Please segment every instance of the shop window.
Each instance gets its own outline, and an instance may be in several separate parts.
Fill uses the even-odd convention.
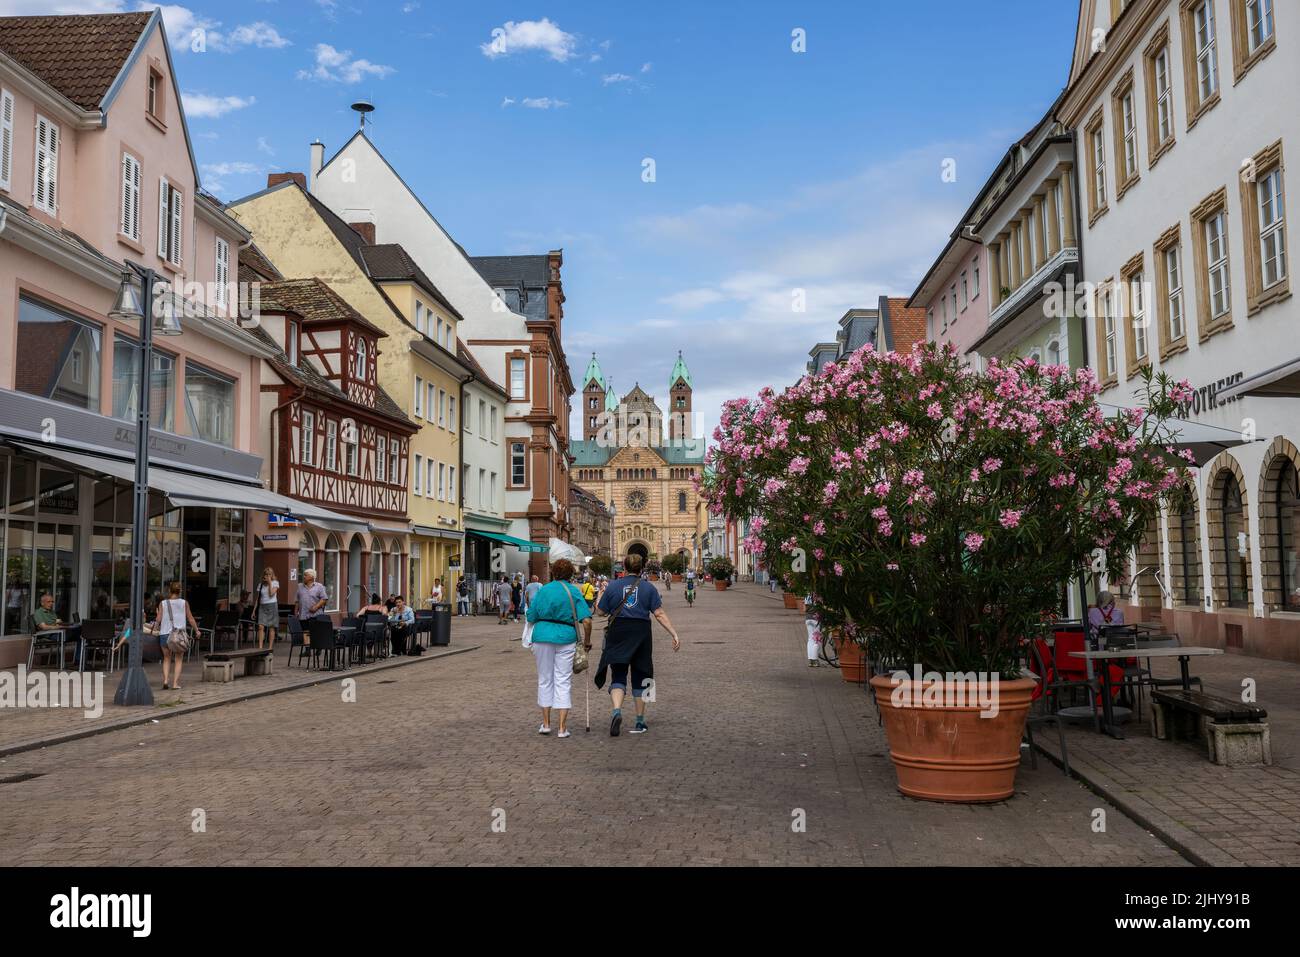
[[[198,438],[226,446],[233,445],[233,428],[235,409],[235,382],[194,363],[187,361],[185,387],[188,419],[191,434]]]
[[[16,347],[15,390],[98,413],[100,409],[100,381],[102,332],[98,326],[25,297],[19,297]]]

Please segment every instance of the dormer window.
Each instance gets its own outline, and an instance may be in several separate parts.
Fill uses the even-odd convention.
[[[291,321],[286,322],[285,345],[285,352],[290,365],[296,367],[299,360],[299,326],[297,322]]]
[[[367,370],[368,364],[367,359],[366,344],[364,340],[360,340],[358,344],[355,357],[355,364],[354,377],[359,381],[364,382],[368,380]]]

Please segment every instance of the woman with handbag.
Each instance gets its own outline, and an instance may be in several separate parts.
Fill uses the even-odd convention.
[[[179,582],[172,582],[169,589],[169,598],[159,603],[156,631],[162,655],[163,669],[163,689],[180,690],[179,682],[185,655],[189,648],[190,633],[187,628],[198,628],[187,601],[181,597],[181,586]]]
[[[558,738],[570,737],[567,721],[571,705],[572,674],[586,669],[586,651],[591,648],[591,611],[577,586],[571,583],[575,566],[567,559],[560,558],[551,565],[552,580],[537,592],[526,613],[525,647],[531,645],[536,660],[538,683],[538,705],[542,711],[538,734],[550,735],[553,708],[558,724]]]

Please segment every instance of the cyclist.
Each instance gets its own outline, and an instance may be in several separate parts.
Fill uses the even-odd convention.
[[[688,572],[685,583],[685,596],[689,606],[692,606],[695,599],[695,590],[696,582],[693,573]]]

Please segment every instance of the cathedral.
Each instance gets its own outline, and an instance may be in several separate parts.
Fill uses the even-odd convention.
[[[680,351],[668,381],[667,436],[662,408],[639,384],[620,397],[593,354],[581,382],[583,440],[571,440],[572,481],[611,507],[616,561],[635,542],[645,546],[653,562],[671,553],[681,553],[696,567],[700,566],[707,533],[707,510],[691,482],[704,471],[705,439],[693,436],[692,405],[693,384]]]

